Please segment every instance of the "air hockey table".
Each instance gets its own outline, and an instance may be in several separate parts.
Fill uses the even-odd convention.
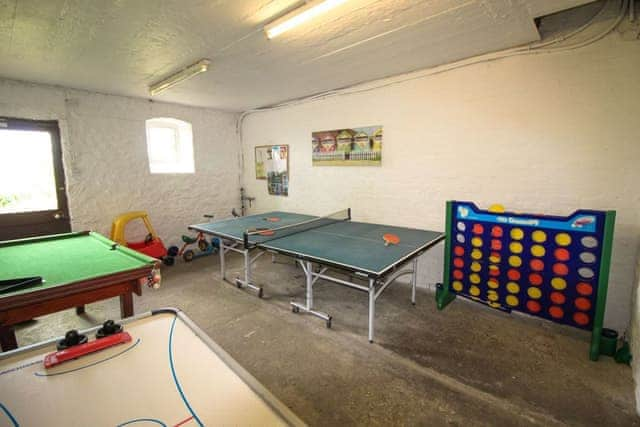
[[[56,339],[0,354],[0,426],[39,426],[43,425],[78,426],[119,426],[140,425],[151,426],[258,425],[262,426],[305,425],[302,421],[213,341],[180,310],[168,308],[146,313],[120,322],[132,340],[46,369],[43,362],[46,355],[56,351]],[[93,339],[98,327],[82,332]]]

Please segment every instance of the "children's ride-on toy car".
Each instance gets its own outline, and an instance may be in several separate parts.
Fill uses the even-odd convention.
[[[169,266],[174,264],[174,260],[173,256],[169,255],[167,250],[162,241],[155,232],[150,222],[148,215],[146,211],[133,211],[119,215],[112,223],[110,239],[121,245],[125,246],[155,258],[161,259],[165,265]],[[128,242],[125,238],[125,229],[128,223],[139,219],[141,219],[148,233],[143,241]]]
[[[182,239],[184,243],[182,247],[172,246],[168,248],[168,255],[173,257],[177,256],[181,256],[185,262],[190,262],[196,258],[216,253],[219,247],[219,240],[216,238],[212,238],[208,241],[204,232],[198,232],[198,234],[194,237],[186,235],[182,235]],[[197,244],[200,252],[197,252],[192,249],[188,249],[189,245]],[[214,215],[203,215],[210,221],[213,219]]]

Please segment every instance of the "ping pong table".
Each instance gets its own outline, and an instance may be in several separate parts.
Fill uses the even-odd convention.
[[[257,291],[260,298],[263,294],[262,287],[252,282],[252,266],[263,253],[280,254],[294,258],[304,271],[306,279],[306,303],[291,302],[293,312],[306,312],[325,320],[327,327],[331,327],[332,317],[328,314],[314,309],[313,292],[314,284],[321,279],[367,292],[369,297],[368,336],[370,343],[374,338],[375,302],[389,285],[402,276],[411,275],[411,303],[415,304],[417,273],[417,258],[445,238],[441,232],[351,221],[351,210],[347,209],[324,217],[277,211],[188,226],[189,229],[218,237],[220,241],[219,253],[222,278],[240,288],[244,286]],[[244,258],[244,277],[229,281],[226,277],[225,257],[230,252],[241,253]],[[331,274],[330,271],[349,272],[349,281]],[[400,241],[391,245],[382,238],[388,235],[396,237]]]

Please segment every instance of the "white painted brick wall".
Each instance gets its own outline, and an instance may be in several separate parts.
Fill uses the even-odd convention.
[[[633,295],[631,301],[631,306],[632,308],[630,334],[626,338],[630,340],[630,348],[632,356],[631,363],[635,385],[636,412],[640,415],[640,332],[640,299],[638,295],[638,290],[640,287],[640,257],[638,257],[636,265],[636,270]]]
[[[108,236],[113,218],[122,212],[134,210],[145,210],[149,212],[153,226],[167,244],[179,244],[181,234],[188,234],[187,225],[204,221],[203,214],[212,212],[218,218],[230,216],[231,209],[239,206],[239,144],[236,129],[237,114],[117,96],[105,95],[5,80],[0,80],[0,116],[36,119],[59,119],[72,224],[74,230],[95,230]],[[195,174],[150,174],[147,157],[145,120],[154,117],[172,117],[192,123],[194,136]]]
[[[580,50],[564,53],[519,57],[477,65],[360,94],[332,98],[283,109],[248,115],[243,124],[244,185],[250,195],[258,197],[252,212],[280,209],[320,215],[351,206],[355,220],[443,230],[446,199],[471,200],[486,208],[493,203],[502,203],[512,210],[566,215],[579,208],[618,210],[610,285],[605,324],[619,330],[628,327],[634,266],[639,244],[640,133],[638,128],[640,43],[621,41],[616,33],[595,44]],[[379,124],[384,126],[383,167],[311,167],[311,131]],[[267,144],[290,144],[290,197],[268,196],[265,181],[255,180],[253,146]],[[420,281],[432,284],[442,279],[442,247],[432,251],[420,261]]]

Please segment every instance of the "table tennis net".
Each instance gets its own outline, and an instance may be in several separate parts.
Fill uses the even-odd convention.
[[[315,218],[297,223],[279,227],[244,232],[244,243],[245,247],[252,247],[269,241],[278,239],[295,234],[322,227],[339,222],[350,220],[350,209],[345,209],[326,216]]]

